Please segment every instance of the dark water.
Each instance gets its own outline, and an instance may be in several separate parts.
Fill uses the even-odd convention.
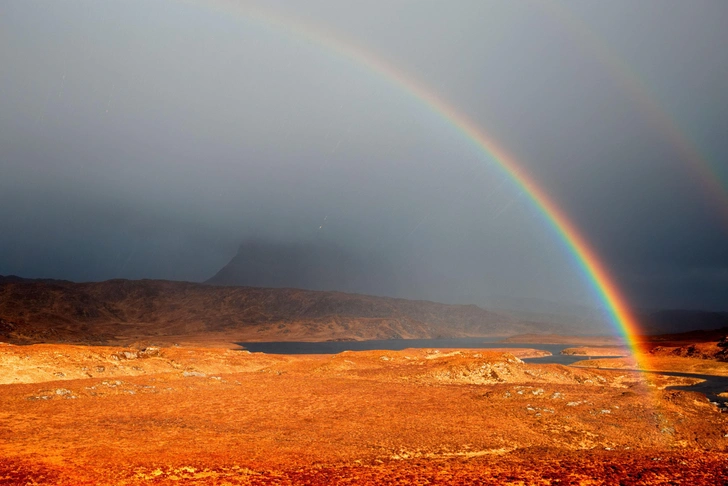
[[[262,352],[268,354],[335,354],[345,351],[388,350],[401,350],[409,348],[431,348],[435,349],[456,348],[482,349],[497,348],[535,348],[551,352],[552,356],[532,359],[542,363],[548,363],[569,364],[586,358],[563,355],[558,354],[564,349],[571,346],[560,344],[523,344],[488,342],[481,338],[451,338],[449,339],[404,339],[357,341],[298,342],[242,342],[237,344],[252,352]]]
[[[598,359],[598,356],[591,357],[564,355],[560,354],[562,350],[576,345],[552,344],[534,344],[489,342],[481,338],[452,338],[448,339],[404,339],[357,341],[297,342],[242,342],[236,343],[251,352],[262,352],[268,354],[335,354],[345,351],[388,350],[401,350],[409,348],[443,349],[448,348],[483,349],[502,348],[530,348],[548,351],[553,355],[539,358],[528,358],[523,360],[531,363],[554,364],[570,365],[577,361],[588,359]],[[725,408],[728,403],[728,399],[716,396],[717,394],[728,390],[728,377],[724,377],[709,375],[700,375],[676,372],[655,372],[663,375],[691,377],[705,380],[704,382],[690,386],[675,386],[670,389],[700,392],[704,394],[712,401]],[[621,370],[617,371],[651,373],[637,370]]]
[[[723,411],[728,411],[728,398],[718,397],[719,393],[728,391],[728,377],[677,372],[655,371],[633,370],[599,368],[603,370],[611,370],[623,372],[659,374],[669,376],[696,378],[701,379],[706,381],[693,385],[683,386],[669,386],[668,389],[675,390],[689,391],[703,393],[711,401],[718,404]]]

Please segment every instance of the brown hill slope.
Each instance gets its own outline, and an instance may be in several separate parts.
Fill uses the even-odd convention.
[[[715,360],[724,362],[728,362],[728,332],[717,342],[702,342],[694,343],[682,346],[667,347],[663,346],[658,346],[651,349],[650,353],[657,356],[676,356],[709,360]]]
[[[17,343],[52,342],[108,343],[150,340],[160,343],[203,336],[207,339],[228,340],[289,340],[374,339],[485,336],[500,336],[533,331],[535,326],[476,307],[351,294],[290,289],[268,289],[244,287],[220,287],[186,282],[113,280],[95,283],[78,283],[0,278],[0,339]]]

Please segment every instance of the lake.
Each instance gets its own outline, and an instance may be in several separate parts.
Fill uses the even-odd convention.
[[[478,349],[507,348],[530,348],[543,350],[551,352],[552,356],[537,358],[528,358],[524,361],[543,363],[553,363],[566,365],[589,358],[581,356],[560,355],[562,350],[576,345],[552,344],[531,344],[490,342],[483,338],[445,338],[441,339],[400,339],[357,341],[296,342],[240,342],[236,343],[251,352],[262,352],[268,354],[336,354],[345,351],[388,350],[401,350],[409,348],[428,348],[438,349],[455,348]]]
[[[251,352],[260,352],[268,354],[336,354],[345,351],[386,350],[401,350],[409,348],[441,349],[452,348],[478,349],[509,348],[530,348],[548,351],[553,355],[537,358],[525,358],[524,362],[537,363],[570,365],[577,361],[601,358],[597,356],[590,357],[567,355],[560,354],[561,350],[578,345],[550,344],[505,343],[488,341],[484,338],[449,338],[445,339],[400,339],[357,341],[295,342],[240,342],[236,343]],[[696,385],[668,387],[672,389],[702,392],[712,401],[718,403],[724,408],[728,399],[716,396],[720,392],[728,390],[728,377],[724,377],[709,375],[699,375],[676,372],[658,372],[664,375],[693,377],[707,380]],[[628,372],[642,372],[638,370],[618,370]]]

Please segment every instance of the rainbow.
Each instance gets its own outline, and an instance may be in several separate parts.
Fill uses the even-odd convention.
[[[596,57],[602,65],[606,67],[606,71],[630,96],[640,109],[671,143],[684,162],[692,169],[691,173],[701,184],[705,194],[713,200],[724,223],[728,226],[728,190],[721,182],[720,176],[695,144],[680,128],[673,118],[660,106],[644,82],[628,64],[611,49],[608,45],[565,5],[560,2],[541,1],[543,10],[554,17],[577,38],[575,44],[587,50],[587,54]]]
[[[608,310],[612,320],[636,356],[640,353],[635,343],[640,329],[625,299],[597,255],[567,216],[537,183],[524,170],[514,157],[478,127],[475,123],[436,94],[383,60],[358,47],[326,33],[318,27],[314,27],[279,13],[241,4],[237,2],[216,0],[213,4],[193,2],[223,12],[244,16],[272,29],[288,33],[322,48],[338,57],[377,75],[405,92],[426,107],[429,111],[455,128],[482,153],[497,164],[517,186],[523,190],[553,228],[578,263],[583,272]]]

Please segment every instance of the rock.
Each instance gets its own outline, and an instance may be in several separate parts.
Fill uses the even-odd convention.
[[[161,355],[160,348],[156,347],[147,347],[137,353],[137,356],[140,358],[159,357]]]
[[[184,371],[183,374],[183,376],[188,377],[206,377],[206,374],[201,372],[193,371]]]
[[[71,391],[67,389],[59,388],[60,389],[56,389],[55,393],[60,396],[73,394],[72,393]]]

